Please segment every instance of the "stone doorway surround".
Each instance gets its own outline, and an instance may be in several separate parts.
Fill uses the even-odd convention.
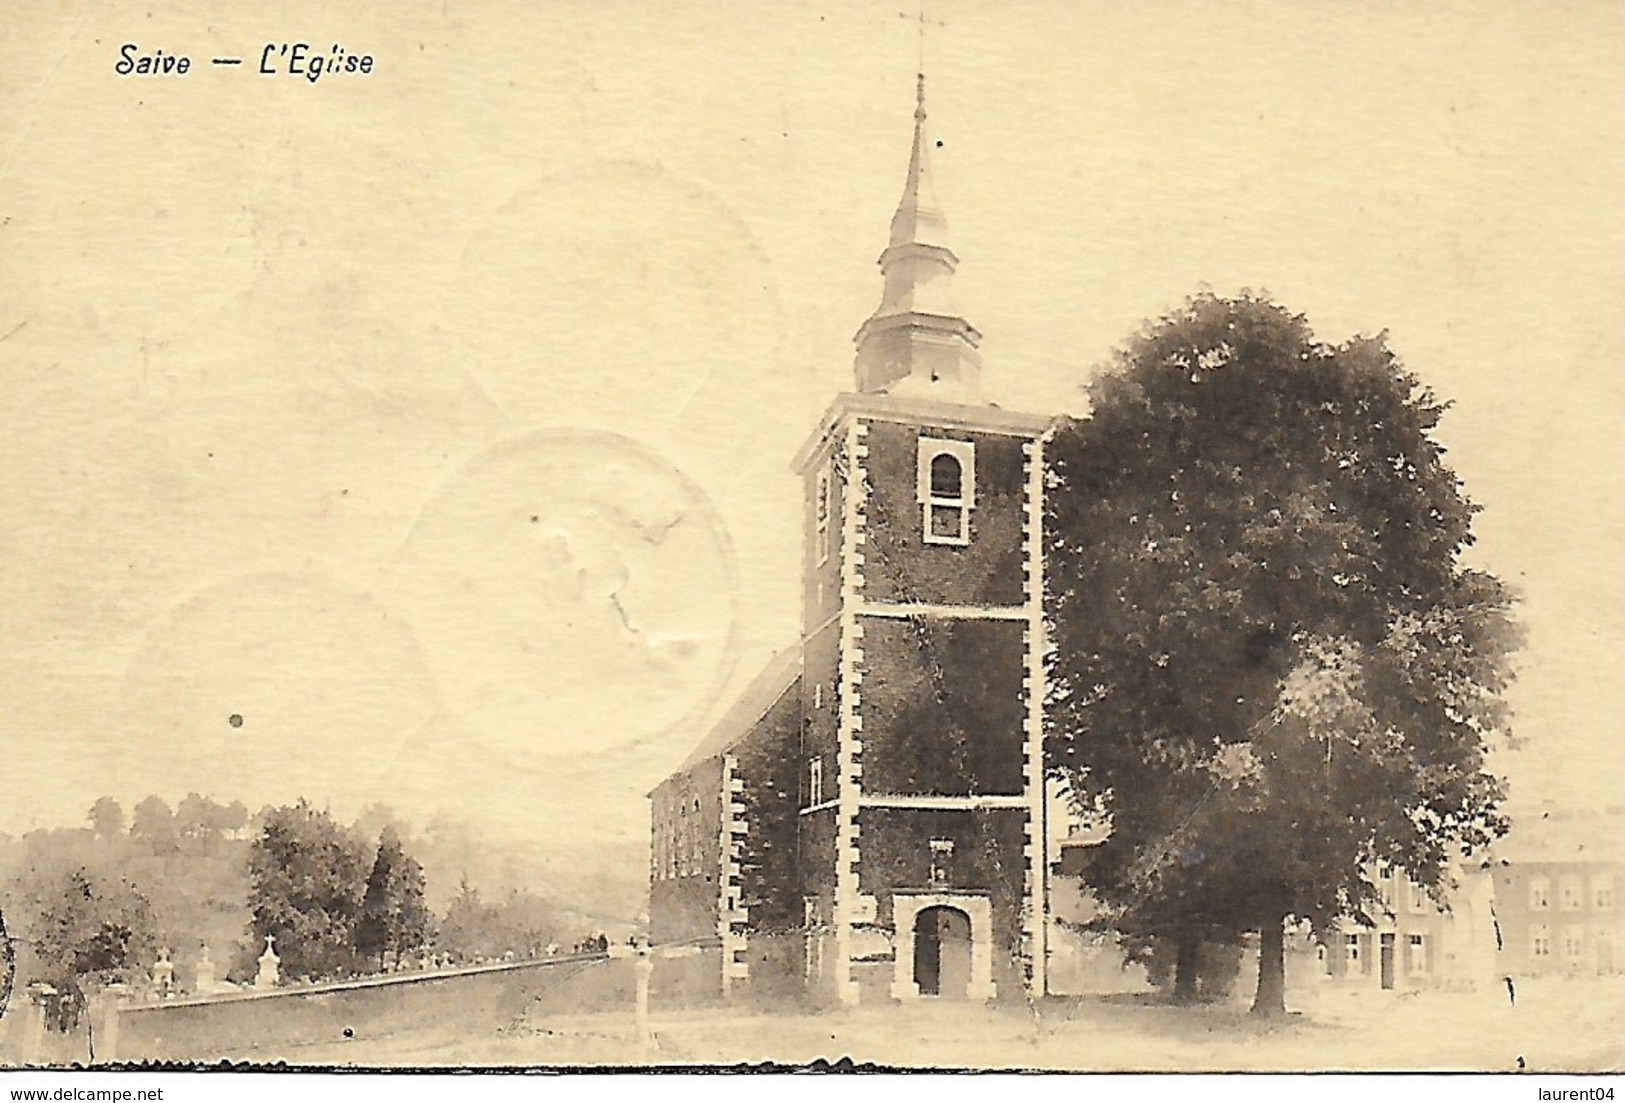
[[[991,905],[988,894],[947,890],[937,891],[899,892],[892,895],[892,916],[894,931],[894,973],[890,995],[897,1000],[917,1000],[923,998],[913,977],[916,918],[921,911],[933,907],[949,907],[963,912],[970,920],[971,950],[970,977],[966,995],[969,1000],[992,1000],[996,994],[992,974],[992,926]]]

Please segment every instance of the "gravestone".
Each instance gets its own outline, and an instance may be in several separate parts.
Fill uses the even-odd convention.
[[[151,977],[155,994],[161,998],[169,997],[175,993],[174,965],[169,959],[169,950],[165,948],[159,951],[159,957],[152,969]]]
[[[217,990],[216,977],[216,967],[212,959],[208,945],[204,944],[195,968],[196,973],[195,992],[199,995],[207,995],[212,994]]]
[[[276,986],[279,982],[279,956],[274,953],[274,935],[267,933],[265,950],[258,960],[258,970],[254,984],[256,988],[267,988]]]

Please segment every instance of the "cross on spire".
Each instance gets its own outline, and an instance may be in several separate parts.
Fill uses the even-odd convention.
[[[925,11],[925,0],[920,0],[916,15],[912,16],[905,12],[899,12],[899,18],[908,19],[912,18],[918,24],[918,70],[922,78],[925,71],[925,60],[926,28],[928,24],[939,27],[945,27],[946,23],[939,20],[928,20]]]

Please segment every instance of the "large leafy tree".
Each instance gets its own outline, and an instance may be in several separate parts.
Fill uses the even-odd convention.
[[[1140,334],[1090,387],[1092,414],[1056,431],[1048,512],[1054,638],[1051,766],[1111,817],[1111,835],[1093,852],[1086,875],[1096,895],[1127,932],[1185,950],[1257,931],[1262,945],[1255,1012],[1284,1011],[1283,926],[1290,916],[1326,933],[1341,916],[1369,922],[1379,902],[1372,867],[1388,862],[1439,895],[1448,883],[1452,861],[1504,833],[1501,783],[1486,769],[1486,747],[1507,725],[1502,696],[1517,639],[1508,594],[1496,578],[1462,565],[1475,511],[1432,433],[1446,407],[1402,367],[1380,336],[1330,346],[1316,340],[1305,320],[1262,298],[1200,296]]]
[[[257,954],[268,934],[274,935],[282,975],[294,979],[341,976],[355,968],[355,935],[366,884],[369,847],[326,813],[302,800],[294,805],[268,809],[263,813],[260,833],[249,847],[250,950]]]

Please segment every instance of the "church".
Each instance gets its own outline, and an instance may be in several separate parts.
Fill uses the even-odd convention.
[[[835,1004],[936,998],[1020,999],[1047,992],[1052,834],[1043,767],[1043,450],[1052,418],[1002,409],[980,399],[980,335],[954,304],[951,281],[958,263],[933,192],[922,76],[905,184],[879,264],[884,283],[879,306],[857,331],[854,390],[836,395],[792,462],[805,493],[801,638],[774,658],[685,762],[651,793],[650,939],[656,944],[719,942],[721,992]]]

